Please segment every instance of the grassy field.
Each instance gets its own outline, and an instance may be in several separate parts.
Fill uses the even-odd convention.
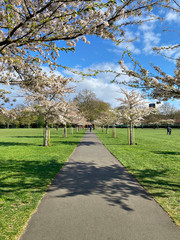
[[[166,129],[135,129],[135,143],[137,144],[131,146],[127,145],[127,129],[118,129],[116,138],[111,138],[111,129],[108,134],[102,132],[102,130],[95,130],[95,132],[100,139],[103,143],[109,150],[136,178],[156,200],[169,214],[172,217],[176,224],[180,226],[180,129],[172,129],[172,135],[166,135]]]
[[[37,205],[42,197],[51,181],[69,157],[77,145],[80,141],[84,134],[84,130],[77,133],[75,131],[73,136],[69,134],[67,138],[62,138],[62,129],[57,130],[53,129],[51,131],[51,139],[52,147],[42,147],[43,139],[42,137],[43,129],[0,129],[0,239],[3,240],[16,239],[22,231],[32,212],[36,209]]]

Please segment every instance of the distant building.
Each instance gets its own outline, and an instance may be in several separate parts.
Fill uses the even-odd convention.
[[[156,108],[156,104],[154,103],[150,103],[149,106],[149,108]]]
[[[157,108],[161,105],[161,101],[157,101],[156,103],[151,103],[149,104],[149,108]]]

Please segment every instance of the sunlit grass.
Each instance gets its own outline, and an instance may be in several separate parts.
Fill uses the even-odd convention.
[[[48,187],[52,180],[69,157],[83,136],[85,131],[77,132],[75,130],[73,136],[69,134],[67,138],[62,138],[62,129],[57,130],[53,129],[51,131],[51,147],[43,147],[42,129],[1,129],[0,132],[0,240],[6,240],[13,239],[21,233],[32,212],[36,209],[37,205]]]
[[[137,144],[131,146],[127,145],[127,129],[117,129],[117,138],[111,138],[111,130],[108,135],[106,133],[102,133],[102,130],[96,131],[97,135],[103,143],[112,153],[138,180],[157,201],[169,214],[173,218],[177,225],[180,225],[180,129],[172,129],[172,135],[166,135],[166,129],[135,129],[135,143]]]

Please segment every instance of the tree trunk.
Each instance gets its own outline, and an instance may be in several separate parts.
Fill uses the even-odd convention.
[[[116,138],[116,130],[115,126],[113,126],[112,137],[115,138]]]
[[[49,133],[49,129],[47,124],[44,129],[44,140],[43,138],[44,142],[43,140],[43,146],[49,146],[49,137],[50,139]]]
[[[48,130],[48,146],[50,146],[50,127]]]
[[[73,127],[71,127],[71,135],[73,135]]]
[[[64,130],[64,138],[68,137],[67,136],[67,129],[65,125]]]
[[[76,126],[76,132],[80,131],[79,130],[78,126],[77,128]]]
[[[106,134],[110,133],[109,132],[109,126],[107,124],[106,130]]]
[[[104,126],[102,126],[102,132],[104,132]]]
[[[130,141],[130,145],[131,145],[135,144],[133,142],[133,137],[134,139],[133,134],[133,125],[134,124],[130,123],[130,131],[129,132],[130,136],[129,137]]]

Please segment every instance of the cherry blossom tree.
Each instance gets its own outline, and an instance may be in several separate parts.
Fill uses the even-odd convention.
[[[29,87],[27,88],[26,93],[26,101],[32,104],[31,105],[31,106],[35,106],[32,111],[36,111],[40,113],[44,116],[45,125],[44,132],[44,146],[48,146],[49,142],[50,134],[48,126],[51,123],[56,123],[60,124],[61,123],[66,124],[67,120],[66,112],[69,105],[67,101],[65,100],[65,96],[73,92],[73,88],[66,85],[74,79],[70,78],[66,78],[61,76],[52,75],[48,77],[44,74],[44,78],[43,79],[42,77],[40,82],[37,78],[36,84],[31,88],[31,91],[29,91]]]
[[[175,121],[174,119],[163,119],[159,121],[161,122],[160,123],[163,125],[167,125],[165,126],[172,125],[173,125]]]
[[[99,115],[98,121],[103,127],[106,126],[106,134],[110,133],[109,132],[109,125],[112,125],[110,124],[114,125],[115,122],[117,117],[116,118],[116,114],[114,110],[113,109],[109,109],[103,112],[101,112],[100,117]]]
[[[173,39],[170,35],[171,39],[171,44],[167,45],[157,46],[153,46],[152,50],[153,50],[155,54],[166,59],[169,59],[174,65],[174,74],[169,74],[166,67],[162,68],[158,65],[154,63],[150,63],[149,69],[144,68],[142,63],[137,62],[133,55],[129,50],[125,50],[119,63],[122,70],[121,74],[120,72],[115,73],[115,77],[113,82],[122,83],[128,85],[132,87],[140,88],[147,96],[156,99],[166,101],[170,99],[180,99],[180,53],[179,55],[180,49],[180,43],[174,43]],[[166,1],[168,5],[160,5],[170,9],[173,14],[178,16],[180,13],[180,4],[176,1]],[[129,57],[131,61],[131,66],[133,63],[133,68],[128,68],[124,61],[125,57]],[[123,75],[129,76],[128,81],[122,81],[118,78]],[[176,29],[169,29],[165,30],[163,29],[166,33],[171,32],[175,32],[179,34],[179,31]],[[175,52],[174,57],[170,55]]]
[[[13,110],[15,113],[16,117],[16,121],[18,124],[18,125],[22,127],[23,126],[28,126],[28,128],[30,128],[31,124],[35,123],[38,119],[38,117],[36,113],[37,112],[32,111],[31,106],[30,108],[27,106],[21,105],[17,105],[15,109],[14,107]]]
[[[8,129],[10,125],[12,122],[13,124],[16,119],[16,113],[14,109],[9,110],[6,108],[2,108],[1,111],[4,116],[4,120],[6,124],[6,126]]]
[[[0,83],[10,85],[19,84],[21,87],[33,85],[33,81],[40,80],[40,73],[42,64],[48,64],[52,69],[62,65],[57,65],[57,59],[62,51],[68,52],[75,50],[77,41],[81,40],[86,43],[89,43],[86,37],[91,35],[95,35],[104,39],[110,39],[118,44],[126,39],[124,30],[127,25],[138,24],[142,23],[142,20],[132,20],[138,16],[150,15],[153,6],[167,6],[170,1],[156,0],[141,0],[137,1],[131,0],[122,1],[110,0],[94,0],[88,1],[84,0],[33,0],[0,0]],[[2,91],[3,95],[7,92]],[[119,22],[120,19],[124,21]],[[67,68],[67,66],[62,67]]]
[[[180,97],[180,56],[176,61],[176,67],[174,71],[174,76],[172,76],[168,74],[159,67],[154,65],[153,67],[156,72],[156,74],[151,72],[151,73],[141,65],[133,60],[136,66],[136,70],[129,69],[126,67],[123,60],[119,61],[120,65],[123,70],[123,74],[125,74],[131,78],[126,82],[123,82],[123,83],[132,87],[139,88],[143,90],[149,97],[165,101],[169,99],[179,99]],[[115,81],[119,83],[121,82],[116,79]],[[121,76],[118,72],[116,76]]]
[[[121,103],[119,107],[117,108],[118,114],[118,120],[128,125],[129,129],[130,130],[128,134],[129,134],[128,138],[129,140],[129,144],[132,145],[134,144],[133,139],[134,141],[134,136],[133,127],[135,124],[139,124],[144,118],[144,117],[148,115],[153,111],[155,111],[155,110],[146,106],[147,103],[145,102],[144,97],[140,93],[135,91],[135,90],[128,91],[123,89],[121,89],[121,93],[124,95],[124,99],[123,97],[119,98],[117,98]]]
[[[79,110],[78,107],[75,102],[73,102],[69,101],[69,104],[67,109],[66,110],[65,114],[67,123],[78,126],[81,126],[86,125],[87,121],[85,117],[83,115]],[[67,135],[66,125],[64,128],[64,137],[68,136]],[[73,129],[71,126],[71,134],[73,134]]]

